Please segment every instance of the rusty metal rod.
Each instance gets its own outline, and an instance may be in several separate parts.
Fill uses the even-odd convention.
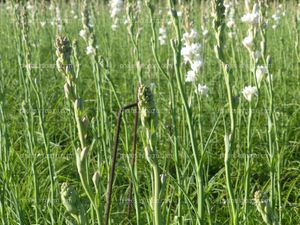
[[[136,107],[135,111],[134,126],[133,140],[132,149],[132,154],[131,163],[132,173],[134,173],[134,169],[135,161],[136,151],[137,135],[138,121],[139,115],[138,98],[137,96],[136,101]],[[128,196],[128,217],[130,217],[132,202],[132,189],[133,183],[131,178],[130,182]]]
[[[117,152],[119,141],[119,137],[121,126],[122,117],[122,113],[127,109],[134,107],[136,107],[137,103],[133,103],[123,107],[119,110],[117,122],[116,131],[115,129],[114,143],[112,159],[112,163],[110,172],[109,177],[108,185],[107,190],[106,203],[105,207],[104,224],[107,225],[108,225],[110,211],[111,203],[111,199],[113,182],[114,178],[116,161],[117,157]]]

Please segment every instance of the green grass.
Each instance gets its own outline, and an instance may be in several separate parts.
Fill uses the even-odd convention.
[[[3,225],[18,224],[68,224],[74,219],[62,203],[60,192],[62,183],[67,182],[75,187],[89,224],[97,224],[95,211],[84,189],[77,170],[75,151],[80,145],[73,109],[64,92],[65,77],[56,69],[55,35],[67,36],[71,41],[78,40],[80,70],[76,84],[77,96],[85,100],[81,113],[89,118],[86,140],[88,146],[94,143],[86,161],[89,187],[95,193],[92,177],[97,170],[100,174],[98,203],[100,214],[104,216],[108,178],[110,169],[117,115],[120,107],[135,102],[140,82],[151,87],[158,114],[157,126],[151,128],[156,137],[154,144],[160,173],[165,175],[166,181],[161,186],[162,224],[200,224],[228,224],[233,224],[226,181],[224,160],[225,152],[224,135],[230,133],[230,120],[227,94],[222,64],[216,57],[214,50],[216,42],[210,3],[192,3],[175,7],[184,13],[179,20],[181,35],[185,32],[185,16],[190,8],[189,19],[194,21],[192,27],[198,31],[198,40],[202,45],[201,53],[204,62],[195,84],[184,82],[188,66],[180,64],[178,77],[182,80],[177,83],[172,46],[169,40],[177,38],[173,24],[166,24],[171,18],[167,14],[169,4],[155,4],[154,17],[156,34],[163,23],[167,30],[167,45],[157,45],[157,56],[168,78],[160,71],[153,55],[151,42],[152,34],[149,11],[144,2],[140,15],[135,10],[133,37],[141,28],[136,51],[124,20],[126,16],[125,5],[120,13],[120,26],[115,32],[111,28],[110,6],[94,1],[89,6],[97,48],[97,56],[108,64],[105,68],[100,64],[99,76],[101,92],[97,92],[93,60],[86,53],[87,43],[78,35],[83,26],[81,20],[82,3],[71,0],[72,4],[57,3],[63,19],[62,31],[58,31],[54,21],[56,12],[48,3],[32,3],[35,8],[28,10],[28,37],[22,41],[22,32],[26,32],[18,23],[19,11],[14,11],[15,3],[0,3],[0,220]],[[296,43],[300,36],[299,22],[294,22],[300,8],[292,1],[283,4],[281,11],[285,11],[287,16],[282,16],[276,29],[271,28],[275,21],[271,18],[278,8],[278,3],[269,3],[266,15],[270,24],[266,30],[266,54],[271,56],[269,71],[273,76],[271,88],[265,80],[251,104],[252,114],[250,134],[247,133],[249,104],[241,94],[244,87],[254,83],[248,51],[242,44],[243,38],[247,36],[248,25],[240,21],[246,10],[242,3],[236,5],[236,35],[234,39],[228,37],[229,27],[224,30],[225,40],[220,44],[230,67],[231,90],[234,97],[235,137],[230,163],[231,170],[229,174],[240,224],[265,224],[254,202],[254,193],[259,190],[270,197],[272,192],[270,160],[273,160],[275,178],[272,214],[281,214],[281,224],[297,225],[300,220],[299,186],[300,132],[299,88],[300,80],[299,48]],[[144,149],[146,137],[140,120],[138,129],[137,158],[133,180],[130,165],[134,126],[134,110],[125,111],[122,122],[112,197],[110,224],[154,224],[154,217],[151,202],[154,179],[152,164],[147,161]],[[244,221],[245,197],[245,179],[247,135],[251,141],[249,187],[247,201],[247,217]],[[131,179],[134,184],[134,204],[129,217],[127,214],[127,197]],[[208,85],[209,97],[194,95],[194,89],[199,83]],[[199,191],[200,186],[204,191],[203,215],[199,212],[201,199]],[[272,129],[268,136],[268,112],[272,118]],[[137,57],[143,66],[140,74],[136,67]],[[262,38],[258,36],[254,43],[258,49]],[[187,101],[190,114],[185,111],[184,96]],[[195,161],[192,144],[194,140],[197,155]],[[202,27],[208,29],[207,37],[202,35]],[[32,66],[30,70],[26,70],[27,58]],[[71,64],[77,65],[72,51]],[[49,170],[53,168],[53,185]],[[268,94],[271,89],[273,94],[272,102]],[[261,58],[256,65],[264,65]],[[193,137],[189,133],[190,124],[192,129]],[[183,97],[178,85],[182,85]],[[276,151],[271,158],[269,152]],[[198,165],[202,172],[196,171]],[[44,28],[40,22],[46,22]],[[161,8],[162,15],[157,14]]]

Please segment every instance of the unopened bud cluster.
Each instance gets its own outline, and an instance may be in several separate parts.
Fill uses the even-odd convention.
[[[266,195],[260,192],[261,191],[256,191],[254,197],[254,201],[257,209],[260,213],[262,217],[264,222],[269,225],[278,225],[277,218],[278,217],[274,214],[269,201]]]
[[[155,104],[151,90],[148,86],[141,85],[139,88],[138,93],[138,103],[139,109],[141,113],[141,121],[143,126],[150,129],[151,127],[151,125],[156,125],[157,113],[156,109]]]
[[[62,74],[66,76],[68,84],[70,85],[72,80],[73,80],[73,74],[74,76],[73,68],[71,62],[71,55],[72,49],[71,44],[68,38],[66,37],[62,37],[58,36],[56,39],[56,53],[57,57],[56,64],[58,71],[62,73]]]
[[[64,87],[65,95],[70,100],[74,107],[74,112],[76,119],[79,139],[81,144],[82,149],[80,154],[82,155],[85,151],[87,155],[87,150],[86,142],[88,122],[88,118],[82,114],[83,106],[83,100],[76,95],[75,86],[76,88],[76,81],[73,66],[71,63],[71,58],[72,48],[71,43],[67,37],[62,37],[58,36],[56,39],[56,51],[57,59],[56,63],[58,71],[63,74],[66,80]],[[82,161],[84,158],[82,156]]]

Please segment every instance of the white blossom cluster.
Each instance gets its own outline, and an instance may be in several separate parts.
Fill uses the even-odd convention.
[[[113,20],[112,29],[115,30],[118,28],[118,20],[119,22],[118,16],[122,9],[123,5],[123,0],[112,0],[110,4],[110,12],[112,20]]]
[[[56,23],[58,31],[60,31],[61,33],[62,29],[62,22],[61,11],[59,7],[58,6],[55,8],[56,16]]]
[[[160,45],[165,45],[166,43],[167,36],[166,29],[165,27],[161,27],[159,30],[159,35],[158,40],[159,38]]]
[[[236,36],[236,32],[233,30],[236,26],[235,19],[235,10],[234,6],[232,2],[224,2],[225,11],[226,25],[230,30],[228,33],[229,38],[232,38]]]
[[[253,12],[249,12],[242,16],[241,21],[245,23],[252,24],[250,25],[256,26],[258,25],[260,20],[259,7],[257,4],[254,4],[252,11]]]
[[[252,12],[248,12],[244,15],[241,17],[241,21],[249,25],[248,34],[242,41],[242,43],[248,50],[251,57],[252,58],[253,56],[255,60],[259,58],[260,56],[260,52],[256,51],[254,44],[255,30],[254,28],[259,26],[261,18],[260,17],[260,10],[259,5],[255,3],[252,8]],[[252,102],[253,97],[258,95],[258,91],[257,86],[246,86],[242,91],[242,93],[244,97],[248,102]],[[265,72],[265,68],[263,67],[257,67],[257,69],[255,72],[256,77],[256,81],[261,80]]]
[[[249,32],[248,35],[249,36],[247,36],[243,39],[242,43],[247,49],[251,49],[253,45],[253,36],[251,32]]]
[[[255,3],[253,6],[252,12],[249,12],[244,15],[241,19],[241,21],[250,25],[251,25],[248,31],[248,36],[243,39],[242,44],[250,51],[252,51],[253,41],[253,27],[258,26],[260,21],[260,10],[259,5]]]
[[[283,9],[283,8],[282,4],[280,4],[273,15],[272,16],[273,23],[272,28],[275,29],[277,28],[279,24],[282,17],[286,16],[286,12]]]
[[[193,82],[196,80],[196,76],[200,69],[203,64],[203,61],[201,55],[201,49],[202,47],[200,43],[196,42],[196,38],[198,37],[198,33],[193,29],[191,29],[191,31],[183,34],[183,40],[182,38],[183,43],[183,47],[181,50],[181,54],[183,58],[185,64],[189,64],[191,69],[187,72],[186,78],[186,82]]]

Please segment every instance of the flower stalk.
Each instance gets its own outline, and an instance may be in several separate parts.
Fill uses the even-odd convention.
[[[92,150],[93,146],[94,145],[88,146],[87,141],[87,118],[83,112],[83,100],[75,93],[76,85],[76,75],[74,71],[73,67],[71,63],[71,54],[72,48],[70,42],[67,37],[62,37],[58,36],[56,40],[56,51],[57,59],[56,63],[58,71],[62,73],[65,78],[66,82],[64,88],[66,97],[73,106],[73,111],[76,123],[78,139],[79,139],[80,147],[75,151],[77,168],[83,188],[90,201],[91,204],[95,210],[98,224],[100,225],[102,221],[101,217],[99,201],[96,200],[97,195],[93,191],[90,185],[88,171],[87,162],[87,158],[88,152]]]
[[[70,213],[73,218],[77,221],[77,224],[84,225],[88,224],[87,223],[86,217],[84,211],[84,209],[80,200],[79,196],[74,187],[70,185],[67,183],[63,183],[61,187],[61,191],[60,193],[62,202],[66,209],[68,213]]]
[[[160,191],[161,183],[158,161],[157,160],[157,152],[156,148],[157,148],[156,138],[157,118],[157,113],[152,93],[149,87],[141,85],[138,92],[138,104],[141,115],[141,121],[144,131],[143,142],[144,144],[145,156],[148,162],[152,168],[153,178],[152,185],[153,191],[152,189],[151,205],[153,212],[153,222],[155,225],[159,225],[163,224],[161,212],[161,189]]]
[[[224,2],[223,0],[212,0],[213,14],[213,25],[215,32],[216,43],[215,48],[215,53],[218,60],[222,68],[227,92],[228,109],[230,117],[230,129],[229,133],[225,132],[224,143],[225,141],[225,159],[224,157],[226,180],[226,185],[229,198],[230,206],[231,223],[234,225],[238,225],[239,223],[238,213],[231,177],[231,156],[234,150],[235,140],[235,120],[233,100],[232,91],[232,83],[231,78],[232,74],[226,61],[224,50],[225,34],[224,36],[225,20],[224,15],[225,11]]]
[[[180,27],[179,19],[175,7],[173,0],[168,0],[169,6],[171,11],[173,27],[175,28],[176,39],[171,41],[171,46],[173,53],[176,82],[178,87],[181,100],[184,108],[184,112],[186,117],[189,137],[193,154],[194,160],[195,172],[196,170],[195,178],[197,186],[197,196],[198,212],[197,219],[201,221],[204,216],[205,201],[204,190],[204,182],[202,166],[202,160],[200,160],[198,149],[197,140],[196,142],[195,134],[192,117],[192,112],[191,108],[188,104],[187,100],[187,96],[184,90],[182,81],[181,64],[181,51],[182,47]]]

